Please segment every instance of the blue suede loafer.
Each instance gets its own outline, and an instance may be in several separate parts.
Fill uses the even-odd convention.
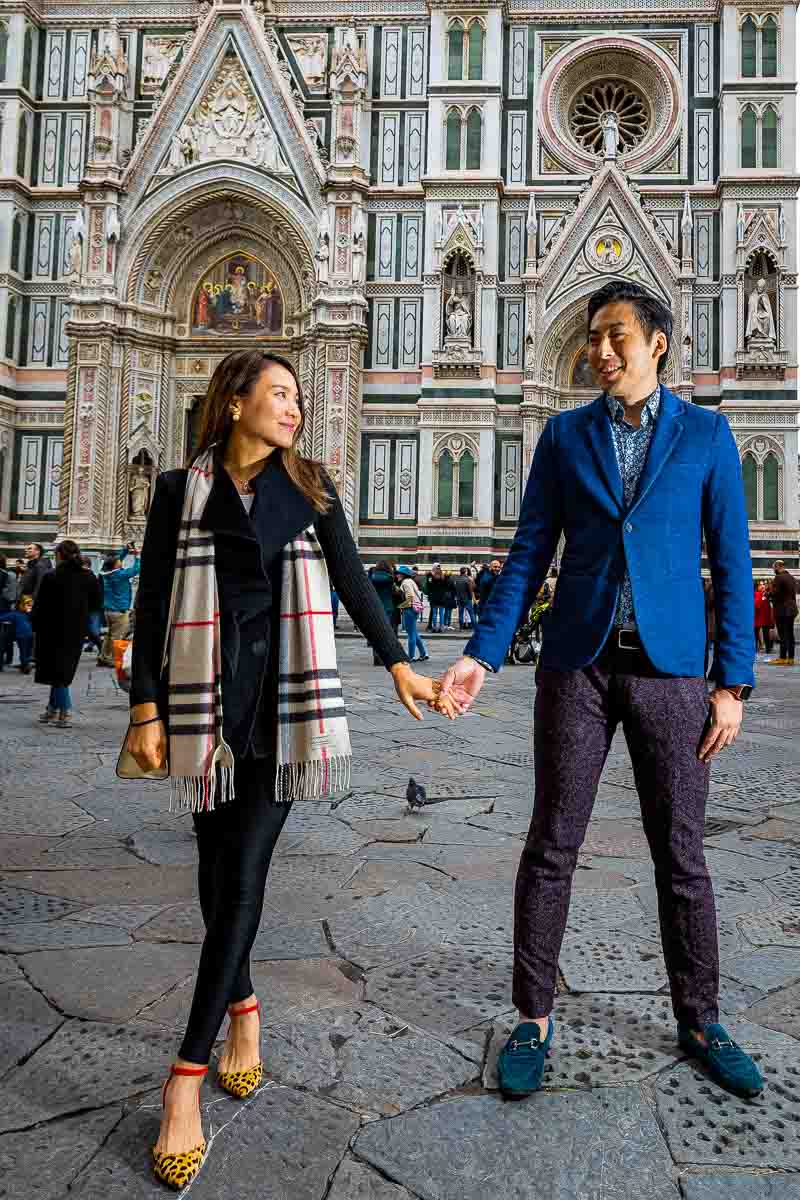
[[[516,1025],[498,1058],[498,1072],[501,1092],[507,1099],[521,1099],[540,1089],[544,1072],[545,1060],[553,1038],[554,1027],[553,1020],[549,1017],[547,1035],[542,1041],[540,1027],[534,1022],[524,1022]]]
[[[701,1062],[714,1080],[729,1091],[746,1098],[757,1097],[765,1088],[765,1080],[753,1059],[732,1040],[724,1027],[716,1022],[705,1026],[702,1031],[706,1044],[702,1044],[687,1027],[678,1026],[678,1043],[687,1053]]]

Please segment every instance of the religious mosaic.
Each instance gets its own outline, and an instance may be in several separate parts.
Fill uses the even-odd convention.
[[[192,302],[191,323],[192,334],[204,336],[249,336],[280,335],[283,327],[283,301],[278,282],[269,270],[256,259],[244,254],[236,254],[217,263],[210,271],[205,273],[197,288]]]

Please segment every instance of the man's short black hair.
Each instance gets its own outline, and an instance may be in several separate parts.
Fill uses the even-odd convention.
[[[600,309],[611,303],[624,302],[630,303],[634,309],[638,323],[647,337],[651,338],[659,330],[665,334],[667,345],[658,362],[657,369],[660,374],[666,365],[673,331],[673,317],[669,308],[657,297],[639,284],[624,280],[612,280],[589,297],[587,324],[589,328],[594,317]]]

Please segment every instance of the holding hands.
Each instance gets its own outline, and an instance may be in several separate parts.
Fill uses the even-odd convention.
[[[467,711],[477,697],[485,678],[486,670],[474,660],[462,656],[439,681],[417,674],[408,663],[397,663],[391,670],[398,698],[415,719],[422,720],[422,715],[416,701],[423,702],[432,710],[452,720]]]

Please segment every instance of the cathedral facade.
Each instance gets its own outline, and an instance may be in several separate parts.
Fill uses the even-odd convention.
[[[184,461],[196,438],[199,408],[214,366],[232,349],[259,345],[292,358],[302,381],[307,412],[305,445],[333,475],[367,563],[382,557],[454,566],[507,551],[534,447],[548,416],[595,396],[585,353],[587,297],[608,278],[638,280],[672,307],[676,327],[664,380],[685,399],[724,412],[740,447],[756,574],[777,557],[798,568],[798,527],[796,6],[766,2],[605,0],[50,0],[0,10],[0,549],[15,557],[26,543],[68,536],[97,553],[142,536],[155,474]]]

